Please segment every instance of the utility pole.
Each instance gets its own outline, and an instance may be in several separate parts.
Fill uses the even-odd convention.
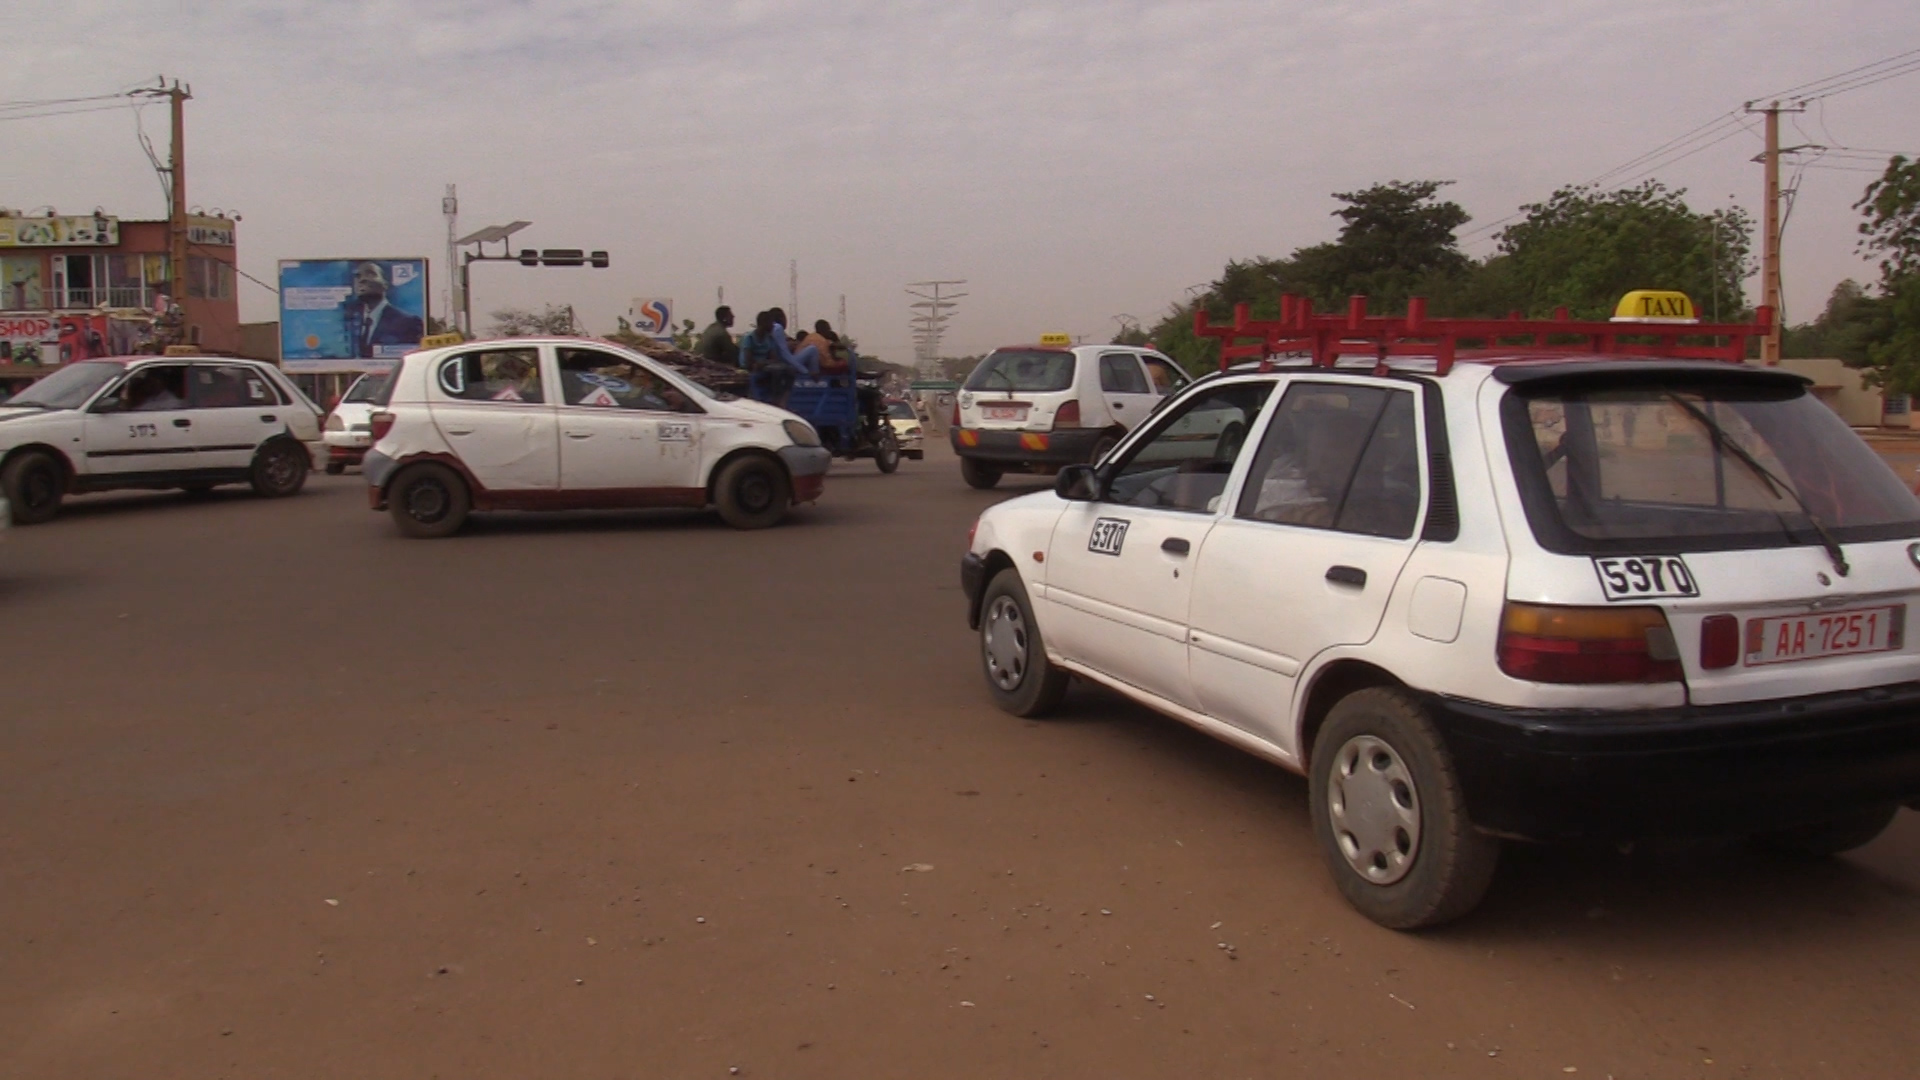
[[[458,272],[457,233],[458,203],[456,185],[448,184],[445,189],[442,205],[447,227],[447,262],[449,285],[447,320],[450,328],[471,336],[470,328],[460,325],[460,317],[456,313],[461,312],[464,306],[461,294],[462,274]]]
[[[1762,344],[1761,361],[1768,366],[1777,365],[1780,359],[1783,313],[1780,240],[1781,232],[1779,164],[1780,160],[1779,117],[1782,112],[1794,113],[1806,111],[1803,102],[1784,107],[1777,100],[1760,109],[1752,102],[1745,103],[1744,112],[1764,114],[1765,120],[1763,231],[1763,301],[1773,312],[1771,324]]]
[[[840,293],[838,309],[838,330],[841,335],[846,336],[850,333],[847,322],[846,296]]]
[[[170,236],[170,285],[173,300],[178,304],[185,297],[188,238],[184,143],[184,102],[192,97],[189,89],[176,80],[168,93],[171,104],[171,140],[170,173],[172,203],[169,216]]]
[[[964,279],[909,283],[905,291],[918,299],[909,306],[919,312],[910,318],[915,344],[916,361],[924,370],[936,367],[940,359],[941,343],[946,323],[951,317],[950,311],[957,307],[957,301],[969,295],[964,293],[942,292],[943,288],[956,287],[968,284]]]
[[[790,334],[796,326],[800,325],[800,314],[798,306],[797,275],[797,260],[790,260],[789,274],[790,300],[788,311],[789,324],[786,328]]]

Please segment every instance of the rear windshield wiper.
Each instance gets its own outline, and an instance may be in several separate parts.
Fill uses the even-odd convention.
[[[1795,503],[1818,536],[1837,572],[1843,577],[1850,575],[1850,567],[1843,550],[1821,518],[1813,511],[1795,489],[1769,470],[1734,440],[1701,408],[1668,390],[1665,395],[1707,429],[1715,445],[1728,451],[1766,484],[1776,499],[1784,492]]]

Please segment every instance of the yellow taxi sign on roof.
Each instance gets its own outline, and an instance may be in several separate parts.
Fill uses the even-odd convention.
[[[464,342],[464,336],[458,332],[451,332],[427,335],[420,340],[419,348],[428,349],[460,344]]]
[[[1682,292],[1669,290],[1636,290],[1627,293],[1620,301],[1611,320],[1617,322],[1643,322],[1684,324],[1699,322],[1695,307],[1689,297]]]
[[[185,356],[189,357],[199,355],[200,351],[196,346],[188,345],[168,345],[163,351],[163,356],[176,357]]]
[[[1043,346],[1070,346],[1072,342],[1071,336],[1065,333],[1043,333],[1039,339],[1039,344]]]

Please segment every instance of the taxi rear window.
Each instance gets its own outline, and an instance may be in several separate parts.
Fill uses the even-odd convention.
[[[1075,357],[1072,353],[1047,350],[997,350],[984,359],[971,374],[964,385],[966,390],[977,391],[1051,392],[1066,390],[1072,386],[1075,368]]]
[[[1674,553],[1818,544],[1821,526],[1841,543],[1920,536],[1920,502],[1832,410],[1800,387],[1710,379],[1698,383],[1612,380],[1587,386],[1561,381],[1545,387],[1518,386],[1503,401],[1501,421],[1531,530],[1545,549],[1567,554]]]

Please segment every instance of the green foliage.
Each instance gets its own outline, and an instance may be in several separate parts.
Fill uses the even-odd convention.
[[[1845,279],[1834,289],[1821,315],[1811,322],[1786,328],[1783,334],[1782,354],[1790,358],[1837,357],[1853,367],[1867,367],[1871,362],[1871,347],[1891,335],[1891,305],[1883,298],[1872,294],[1855,281]]]
[[[1898,155],[1891,158],[1883,175],[1868,186],[1856,206],[1866,219],[1859,227],[1862,250],[1881,256],[1880,302],[1885,320],[1877,326],[1866,351],[1877,381],[1897,392],[1920,393],[1920,162]]]
[[[547,304],[542,312],[536,313],[528,309],[512,308],[499,309],[490,313],[492,324],[488,332],[495,337],[511,337],[553,335],[566,335],[574,332],[574,316],[570,305]]]
[[[1707,320],[1730,318],[1744,308],[1741,284],[1750,272],[1751,219],[1736,206],[1701,215],[1686,206],[1684,189],[1671,190],[1651,179],[1638,186],[1603,193],[1584,186],[1561,188],[1543,203],[1522,206],[1525,218],[1498,233],[1501,265],[1471,298],[1476,309],[1445,312],[1495,317],[1515,310],[1531,317],[1544,317],[1564,306],[1575,319],[1609,318],[1621,296],[1638,288],[1676,289],[1688,293]]]
[[[672,334],[672,345],[677,349],[690,352],[694,347],[698,333],[694,319],[685,319],[679,328],[675,329]]]
[[[1139,325],[1132,323],[1124,323],[1112,339],[1111,344],[1136,347],[1148,345],[1151,340],[1148,334]]]

